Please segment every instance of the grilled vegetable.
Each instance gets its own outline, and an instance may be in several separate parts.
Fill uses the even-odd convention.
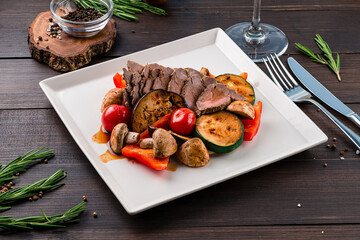
[[[253,105],[246,101],[234,101],[225,109],[236,114],[240,115],[240,116],[245,118],[254,119],[255,117],[255,111]]]
[[[237,148],[242,143],[244,134],[244,129],[243,125],[241,121],[236,115],[226,111],[222,111],[208,115],[204,115],[197,119],[196,126],[196,136],[200,138],[204,143],[208,150],[218,153],[225,153],[230,152]]]
[[[109,106],[113,104],[117,104],[121,105],[122,101],[122,95],[123,95],[125,90],[121,88],[113,88],[106,94],[102,102],[100,110],[102,112]]]
[[[156,170],[162,170],[167,168],[169,162],[169,158],[157,158],[153,157],[153,149],[144,149],[140,148],[139,144],[135,144],[133,145],[129,145],[125,146],[122,150],[122,155],[129,157],[135,158],[136,159],[140,162]]]
[[[142,97],[138,102],[133,110],[132,123],[132,130],[140,133],[144,131],[151,125],[160,119],[164,116],[170,113],[179,108],[186,107],[183,99],[180,95],[164,90],[159,89],[150,92]]]
[[[244,119],[242,120],[244,127],[244,141],[251,141],[257,133],[260,125],[261,114],[262,110],[262,102],[258,101],[254,106],[255,113],[255,117],[253,120],[249,119]]]
[[[153,142],[153,149],[154,151],[153,156],[157,158],[163,158],[170,157],[171,155],[175,154],[178,148],[177,145],[176,141],[172,135],[166,130],[159,128],[152,134]]]
[[[224,74],[216,77],[216,81],[217,80],[226,85],[231,89],[233,89],[240,95],[244,96],[249,103],[254,104],[255,100],[255,93],[253,88],[251,84],[248,82],[242,77],[238,75],[230,74]]]
[[[201,139],[197,138],[193,138],[182,144],[182,145],[177,152],[177,157],[181,162],[187,166],[192,167],[201,167],[206,165],[209,163],[210,159],[208,151],[205,146]]]
[[[145,138],[141,140],[140,143],[140,148],[147,149],[153,149],[153,146],[154,142],[152,138]]]
[[[170,128],[170,122],[171,114],[169,113],[160,119],[150,126],[149,125],[148,129],[141,133],[140,138],[141,139],[148,138],[152,136],[152,134],[156,129],[157,128],[161,128],[169,130]],[[152,130],[152,132],[150,131],[148,130]],[[153,128],[155,129],[150,129]]]

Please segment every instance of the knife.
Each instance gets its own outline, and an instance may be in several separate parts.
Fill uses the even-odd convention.
[[[332,108],[348,118],[353,122],[360,128],[360,117],[356,113],[343,103],[335,96],[328,90],[317,80],[292,57],[288,57],[288,63],[292,71],[299,80],[310,92]]]

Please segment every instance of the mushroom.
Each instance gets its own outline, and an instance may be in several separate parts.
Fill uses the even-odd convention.
[[[233,102],[227,106],[226,110],[237,114],[241,116],[246,118],[253,119],[255,118],[255,112],[254,108],[249,102],[245,101],[235,101]]]
[[[124,145],[124,140],[129,131],[127,125],[124,123],[119,123],[113,128],[110,139],[110,146],[114,153],[121,153],[122,149]]]
[[[140,134],[135,132],[129,132],[127,125],[128,124],[122,123],[118,123],[113,129],[110,138],[110,146],[113,152],[119,154],[121,153],[123,147],[128,144],[134,144],[138,142],[140,137]]]
[[[154,142],[153,147],[154,153],[153,151],[153,156],[156,158],[165,158],[170,156],[177,152],[177,144],[175,139],[168,131],[161,128],[159,128],[153,133],[152,137]]]
[[[123,95],[125,90],[124,88],[113,88],[106,94],[102,102],[101,109],[100,109],[102,113],[105,109],[105,108],[113,104],[121,104],[122,102]]]
[[[124,144],[134,144],[139,142],[140,138],[140,134],[136,132],[128,132],[128,133],[125,138],[124,142],[126,143]]]
[[[208,164],[210,160],[209,154],[204,144],[201,139],[197,138],[192,138],[181,145],[181,146],[177,152],[177,157],[181,162],[187,166],[192,167],[200,167],[204,166]]]
[[[140,148],[147,149],[152,149],[154,144],[154,142],[152,138],[144,138],[146,139],[142,139],[140,142]]]

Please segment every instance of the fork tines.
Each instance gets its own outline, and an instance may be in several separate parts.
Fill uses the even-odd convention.
[[[270,54],[271,60],[267,55],[266,60],[264,57],[263,60],[272,78],[275,83],[281,90],[286,91],[287,91],[299,85],[297,83],[285,67],[276,54]],[[279,66],[280,64],[281,68]],[[286,73],[287,77],[285,75]]]

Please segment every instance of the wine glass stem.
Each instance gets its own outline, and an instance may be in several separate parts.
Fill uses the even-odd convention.
[[[254,0],[254,5],[252,21],[252,28],[256,30],[257,29],[258,29],[260,22],[260,14],[261,0]]]
[[[247,35],[246,38],[247,42],[251,43],[252,44],[261,44],[265,39],[265,34],[261,28],[260,25],[260,16],[261,0],[254,0],[254,4],[253,15],[251,25],[248,32],[245,34]]]

